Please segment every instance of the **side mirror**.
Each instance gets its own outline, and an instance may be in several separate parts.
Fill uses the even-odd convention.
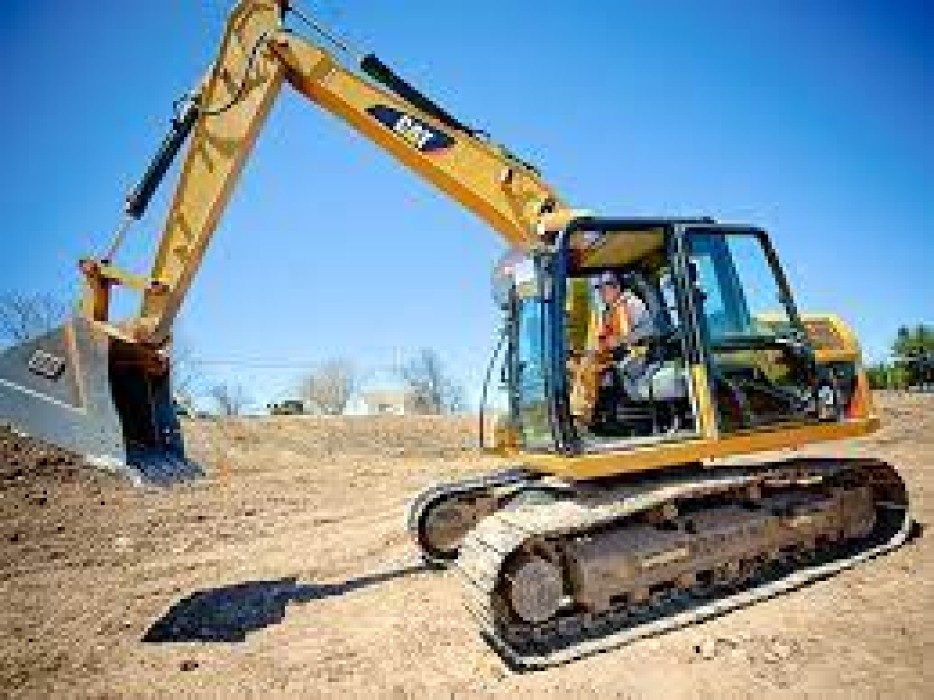
[[[805,356],[810,355],[810,345],[805,339],[797,335],[791,336],[783,336],[776,339],[776,343],[782,347],[799,356]]]

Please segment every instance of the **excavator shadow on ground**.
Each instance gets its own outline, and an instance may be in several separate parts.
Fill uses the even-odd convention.
[[[244,641],[247,634],[282,622],[288,605],[294,603],[300,604],[346,594],[354,591],[412,575],[428,572],[432,570],[420,561],[371,573],[337,583],[316,584],[299,582],[295,576],[278,579],[250,581],[197,591],[173,604],[144,634],[141,641],[145,643],[204,642],[234,643]]]

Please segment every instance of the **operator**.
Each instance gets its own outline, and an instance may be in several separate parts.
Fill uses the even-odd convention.
[[[619,371],[630,363],[631,342],[634,338],[634,331],[643,327],[650,318],[646,305],[634,292],[622,286],[618,277],[613,272],[605,272],[598,277],[596,287],[601,303],[600,308],[591,317],[588,329],[587,350],[584,357],[576,367],[571,399],[572,413],[584,423],[605,422],[622,392]]]
[[[587,337],[587,349],[590,354],[600,358],[621,360],[632,340],[633,331],[642,327],[649,321],[649,314],[644,302],[630,289],[623,289],[618,277],[613,272],[604,272],[597,280],[596,288],[603,306],[599,311],[591,316]]]

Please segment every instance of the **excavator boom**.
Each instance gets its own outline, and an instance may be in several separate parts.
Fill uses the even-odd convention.
[[[281,21],[287,6],[275,0],[244,0],[232,13],[218,56],[204,86],[195,100],[192,138],[152,270],[133,336],[143,342],[159,347],[169,338],[173,323],[252,148],[283,83],[287,83],[318,106],[344,121],[426,180],[481,217],[511,245],[525,248],[536,241],[536,228],[544,214],[555,212],[560,206],[556,193],[532,168],[453,118],[403,81],[372,54],[360,59],[360,68],[395,89],[399,94],[342,65],[331,53],[284,29]]]
[[[398,76],[373,54],[359,57],[359,71],[348,68],[330,53],[285,28],[290,5],[284,0],[241,0],[230,14],[217,56],[198,90],[186,100],[143,178],[127,197],[124,222],[105,255],[80,261],[87,288],[78,314],[64,327],[0,356],[0,416],[16,428],[79,453],[99,463],[125,469],[137,480],[163,482],[199,473],[186,459],[172,399],[167,348],[174,322],[268,114],[286,84],[384,149],[407,167],[482,218],[513,247],[534,247],[542,231],[555,229],[572,215],[534,168],[454,118]],[[121,270],[114,261],[130,223],[140,218],[185,142],[188,146],[154,261],[147,276]],[[110,318],[111,292],[118,285],[141,293],[141,308],[135,317],[116,322]]]

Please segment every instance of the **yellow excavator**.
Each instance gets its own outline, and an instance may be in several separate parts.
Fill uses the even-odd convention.
[[[873,460],[768,455],[820,442],[864,436],[878,427],[856,339],[839,317],[799,314],[767,232],[754,225],[720,223],[711,218],[634,218],[601,216],[569,207],[532,165],[448,113],[372,54],[359,56],[289,0],[240,0],[230,15],[216,60],[198,88],[177,104],[172,126],[147,172],[126,199],[126,216],[106,254],[79,262],[86,288],[79,311],[64,327],[0,355],[0,421],[145,482],[170,482],[200,472],[186,457],[170,390],[169,349],[174,321],[267,114],[285,83],[346,123],[488,223],[511,247],[494,272],[495,296],[502,311],[501,380],[509,401],[485,448],[511,459],[516,466],[487,476],[438,485],[416,497],[409,514],[409,528],[426,562],[455,569],[483,634],[508,662],[521,669],[548,666],[709,617],[832,573],[902,544],[911,526],[905,485],[892,467]],[[185,141],[190,141],[150,274],[129,274],[114,263],[129,224],[140,217]],[[111,291],[119,285],[142,293],[137,316],[117,323],[110,318]],[[315,43],[293,31],[293,23],[315,31]]]

